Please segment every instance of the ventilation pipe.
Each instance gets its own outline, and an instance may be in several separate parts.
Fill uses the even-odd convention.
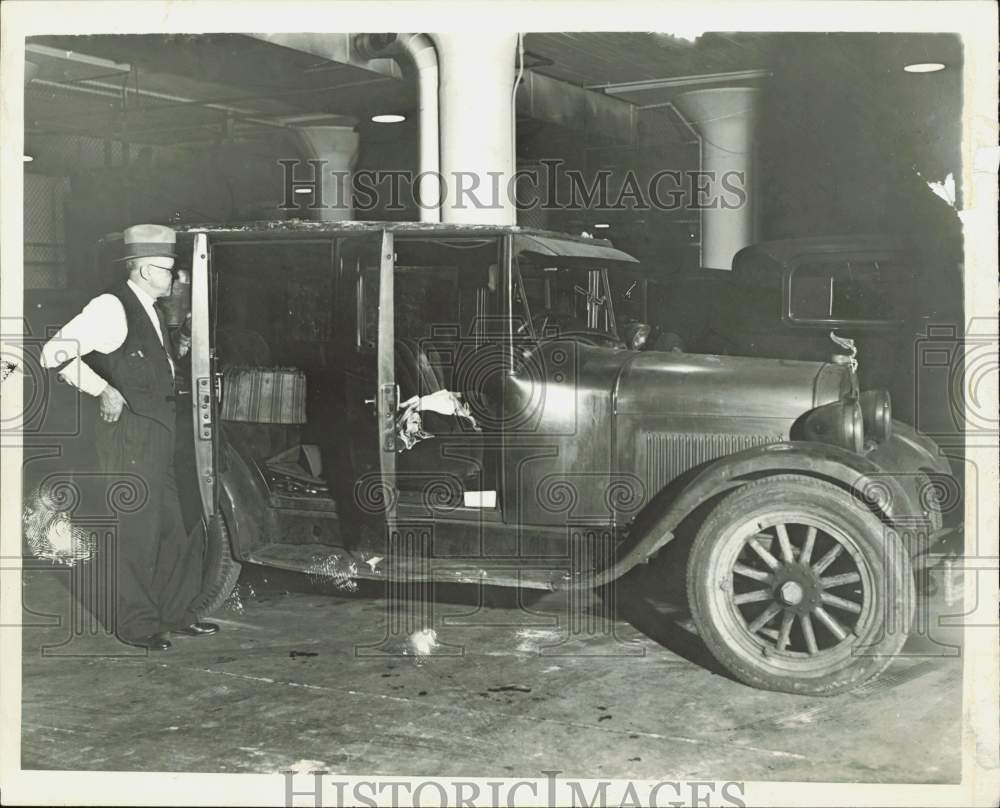
[[[466,223],[512,225],[516,223],[516,209],[513,194],[507,192],[515,172],[513,95],[515,76],[516,33],[484,33],[473,36],[463,33],[435,33],[430,36],[437,48],[440,71],[440,96],[441,169],[445,197],[442,204],[442,220],[449,223]]]
[[[738,251],[756,240],[756,226],[754,213],[753,164],[754,131],[756,122],[758,89],[746,87],[705,89],[687,92],[677,96],[674,103],[681,113],[699,134],[701,142],[701,171],[710,172],[713,199],[722,199],[718,207],[707,207],[701,210],[701,265],[706,268],[732,270],[732,258]],[[732,172],[742,173],[743,199],[734,207],[726,207],[724,203],[735,201],[733,194],[727,192],[721,183],[724,176],[729,175],[728,184],[738,182]]]
[[[441,222],[440,204],[441,184],[438,178],[440,174],[439,141],[439,114],[438,99],[439,77],[438,57],[433,43],[427,35],[415,33],[398,34],[361,34],[354,38],[354,47],[362,58],[369,59],[384,55],[405,55],[416,68],[419,98],[419,173],[417,190],[420,203],[420,222]]]
[[[350,175],[353,170],[358,156],[359,136],[351,126],[303,126],[295,128],[302,147],[308,159],[325,161],[317,171],[322,197],[322,206],[316,209],[316,218],[321,221],[340,221],[353,219],[353,200]]]

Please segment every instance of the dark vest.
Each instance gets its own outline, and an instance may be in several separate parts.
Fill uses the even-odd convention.
[[[116,350],[108,354],[93,352],[84,360],[103,378],[115,387],[124,397],[130,410],[140,416],[154,420],[173,432],[175,425],[175,411],[173,381],[167,352],[170,348],[170,337],[165,320],[161,314],[160,324],[164,339],[162,346],[150,318],[135,293],[126,283],[110,293],[119,299],[124,309],[127,325],[127,335],[122,345]]]

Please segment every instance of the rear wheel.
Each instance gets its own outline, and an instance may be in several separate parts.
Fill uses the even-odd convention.
[[[899,538],[849,494],[827,482],[797,475],[781,475],[750,482],[723,499],[707,517],[693,543],[688,568],[688,592],[694,621],[705,644],[720,663],[739,680],[764,689],[814,695],[833,695],[850,689],[882,672],[904,645],[913,613],[913,582],[910,562]]]
[[[203,565],[203,582],[202,591],[195,602],[194,611],[201,616],[206,616],[220,610],[236,585],[242,566],[232,555],[229,530],[221,513],[216,513],[207,524],[206,547]]]

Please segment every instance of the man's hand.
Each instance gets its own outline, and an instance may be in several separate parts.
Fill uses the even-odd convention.
[[[100,395],[100,414],[102,419],[107,422],[113,423],[118,421],[125,403],[125,399],[117,389],[108,384]]]

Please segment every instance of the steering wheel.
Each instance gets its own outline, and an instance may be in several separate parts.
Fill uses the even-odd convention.
[[[546,330],[549,326],[554,324],[559,327],[559,334],[547,338],[551,339],[555,337],[569,339],[585,344],[595,346],[621,347],[623,344],[621,340],[609,334],[580,325],[579,321],[560,324],[558,314],[549,309],[531,319],[531,325],[540,343],[546,340]],[[515,332],[520,336],[528,333],[528,322],[524,321]]]

